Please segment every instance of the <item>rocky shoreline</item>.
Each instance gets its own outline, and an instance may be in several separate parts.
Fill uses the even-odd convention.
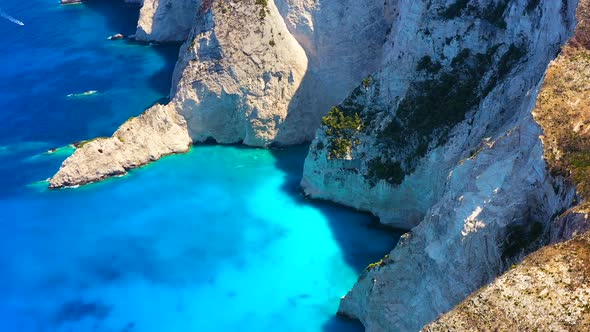
[[[190,149],[192,142],[189,136],[184,119],[173,110],[166,106],[156,105],[138,117],[130,119],[124,124],[109,138],[99,138],[77,144],[75,152],[62,165],[59,171],[49,180],[49,189],[79,186],[103,180],[110,177],[125,175],[128,170],[139,167],[167,155],[186,152]]]

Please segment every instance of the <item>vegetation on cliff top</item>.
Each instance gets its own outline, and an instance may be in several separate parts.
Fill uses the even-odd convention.
[[[576,185],[579,195],[586,200],[590,197],[590,52],[585,49],[568,46],[548,70],[537,103],[534,113],[536,119],[542,127],[544,131],[545,157],[553,174],[565,176]],[[586,201],[585,206],[590,205]]]
[[[376,262],[372,263],[367,266],[365,270],[368,271],[370,271],[376,268],[385,266],[390,264],[393,263],[389,258],[389,255],[385,255],[383,258]]]
[[[588,331],[590,327],[590,290],[588,281],[590,277],[590,234],[586,233],[571,240],[544,248],[530,255],[520,264],[514,267],[489,285],[482,288],[470,296],[452,310],[426,326],[423,330],[427,332],[446,331]]]

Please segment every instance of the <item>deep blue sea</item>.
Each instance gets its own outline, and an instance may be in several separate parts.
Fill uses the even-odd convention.
[[[362,331],[361,324],[334,318],[340,297],[346,293],[366,265],[379,259],[393,247],[400,235],[375,229],[369,216],[325,203],[311,202],[302,197],[298,188],[306,146],[271,151],[230,146],[195,146],[188,154],[169,157],[133,172],[127,176],[76,189],[49,191],[45,180],[57,171],[62,161],[71,153],[70,142],[111,134],[118,125],[158,101],[167,98],[179,45],[152,46],[105,39],[116,33],[133,34],[139,8],[117,1],[97,0],[81,5],[60,6],[57,0],[1,0],[0,27],[0,331],[139,331]],[[82,97],[70,96],[92,90],[98,93]],[[46,150],[63,146],[57,153],[49,154]],[[18,26],[10,17],[25,23]]]

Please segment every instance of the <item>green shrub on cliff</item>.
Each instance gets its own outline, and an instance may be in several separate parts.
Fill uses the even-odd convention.
[[[439,15],[443,18],[447,20],[455,19],[462,16],[469,16],[475,18],[480,18],[495,26],[500,29],[506,29],[507,25],[504,16],[510,4],[510,0],[501,0],[489,3],[485,8],[481,8],[481,6],[469,6],[469,0],[457,0],[449,6],[440,10],[439,11]],[[528,11],[530,6],[532,9],[536,8],[535,1],[538,5],[538,0],[529,0],[527,7]]]
[[[255,0],[255,4],[261,6],[261,8],[259,14],[261,20],[265,18],[266,17],[268,2],[268,0]]]
[[[425,55],[425,56],[421,58],[417,64],[416,70],[419,71],[426,71],[430,73],[438,73],[442,67],[441,63],[437,61],[432,61],[431,57],[427,55]]]
[[[391,149],[402,150],[411,144],[414,148],[412,153],[405,156],[404,165],[408,166],[407,171],[411,171],[416,162],[425,155],[429,147],[436,147],[446,143],[450,129],[465,119],[466,114],[481,102],[514,68],[526,56],[526,47],[512,44],[501,56],[497,53],[501,45],[492,46],[486,53],[476,53],[469,49],[462,50],[451,62],[450,68],[442,71],[437,75],[421,81],[413,82],[398,106],[395,117],[377,133],[378,143],[385,145]],[[428,58],[424,58],[419,62],[420,68],[427,68],[433,62]]]
[[[368,172],[366,177],[372,185],[375,185],[378,180],[384,180],[393,185],[398,185],[402,182],[405,177],[405,173],[401,167],[401,163],[397,161],[388,161],[383,162],[381,159],[377,158],[376,159],[370,160],[367,165],[368,167]]]
[[[362,129],[363,125],[359,113],[354,113],[349,115],[344,113],[337,107],[332,107],[332,108],[327,115],[322,118],[322,123],[325,128],[325,132],[328,137],[329,144],[328,147],[328,158],[342,159],[348,154],[352,147],[353,143],[353,136]]]

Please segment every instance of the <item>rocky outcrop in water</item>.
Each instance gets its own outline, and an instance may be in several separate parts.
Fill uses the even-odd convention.
[[[124,175],[130,169],[136,168],[170,154],[187,152],[192,143],[189,137],[185,120],[171,107],[158,105],[135,118],[131,118],[125,123],[109,138],[100,138],[80,143],[73,155],[64,162],[55,176],[51,178],[49,184],[50,188],[56,188],[76,186],[99,181],[109,177]]]

